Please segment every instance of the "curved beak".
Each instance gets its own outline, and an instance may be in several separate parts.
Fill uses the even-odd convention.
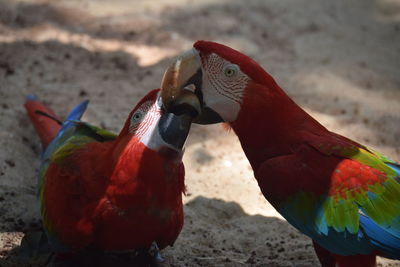
[[[201,59],[198,51],[193,48],[179,56],[167,69],[164,74],[161,85],[161,96],[163,104],[167,111],[179,115],[184,111],[190,109],[197,112],[197,114],[192,122],[200,124],[209,124],[221,122],[224,120],[217,113],[206,105],[203,100],[202,85],[202,76]],[[193,101],[195,96],[198,101]],[[196,106],[198,102],[200,106]]]

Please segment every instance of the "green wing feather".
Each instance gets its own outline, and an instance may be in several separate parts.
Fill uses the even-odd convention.
[[[292,225],[324,247],[336,254],[345,255],[368,254],[378,250],[387,257],[395,258],[399,256],[400,228],[400,184],[398,179],[400,172],[398,165],[388,158],[364,147],[345,142],[339,143],[313,139],[309,144],[311,145],[290,156],[285,157],[276,165],[268,165],[269,168],[265,168],[266,173],[280,177],[280,181],[289,189],[291,180],[297,191],[288,191],[287,197],[275,205],[277,209]],[[286,171],[280,166],[290,166],[292,171]],[[284,191],[285,187],[280,188]]]
[[[400,173],[392,166],[397,164],[392,160],[380,153],[364,147],[354,145],[354,143],[343,143],[339,145],[326,142],[322,145],[311,142],[312,146],[327,155],[343,158],[343,160],[337,167],[331,177],[331,187],[328,196],[323,197],[320,202],[322,206],[324,218],[317,219],[317,221],[324,221],[321,228],[332,227],[339,231],[343,231],[346,229],[351,233],[356,233],[359,229],[359,213],[361,212],[368,216],[379,225],[391,231],[400,232],[400,184],[395,178],[399,177]]]
[[[98,142],[105,142],[114,140],[117,136],[117,135],[101,128],[85,123],[78,121],[74,121],[75,126],[70,128],[61,136],[59,141],[57,141],[57,144],[50,157],[49,156],[50,162],[61,163],[63,159],[72,153],[77,149],[91,142],[97,141]]]

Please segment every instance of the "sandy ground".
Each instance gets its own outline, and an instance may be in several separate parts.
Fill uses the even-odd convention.
[[[135,0],[96,0],[23,1],[0,0],[0,262],[0,266],[14,266],[22,232],[38,227],[39,222],[35,191],[40,149],[39,141],[23,110],[25,94],[35,93],[60,115],[64,115],[76,104],[85,98],[92,101],[83,120],[116,131],[120,129],[129,111],[148,90],[158,87],[164,69],[175,55],[190,47],[195,40],[204,39],[220,41],[244,52],[263,65],[296,101],[327,127],[382,152],[396,160],[400,159],[400,0],[291,0],[247,1]],[[184,160],[187,170],[186,181],[188,193],[185,199],[185,226],[174,247],[165,249],[163,253],[171,266],[317,266],[317,261],[309,239],[290,226],[264,199],[253,177],[252,171],[233,133],[224,131],[220,125],[206,127],[194,126],[188,141]],[[399,262],[379,259],[380,266],[400,266]]]

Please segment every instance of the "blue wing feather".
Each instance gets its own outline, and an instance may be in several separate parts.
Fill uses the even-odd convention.
[[[89,102],[90,101],[86,100],[82,102],[74,107],[68,115],[66,119],[66,121],[71,120],[71,121],[76,120],[80,120],[83,115],[83,114],[86,110]]]
[[[386,162],[386,166],[387,165],[390,167],[396,172],[397,176],[398,177],[393,178],[399,183],[400,183],[400,165],[398,164]]]
[[[76,125],[77,124],[73,122],[79,121],[86,110],[89,102],[90,101],[86,100],[75,106],[68,115],[64,122],[63,123],[57,135],[48,146],[42,155],[42,159],[43,161],[49,158],[49,157],[57,146],[61,137],[63,137],[65,132]]]
[[[370,218],[367,213],[358,203],[355,207],[359,210],[359,228],[356,232],[350,233],[347,228],[341,229],[329,226],[323,207],[329,196],[314,196],[304,192],[298,194],[278,207],[278,211],[296,228],[313,239],[323,247],[338,255],[370,254],[379,251],[382,256],[394,259],[400,259],[400,212],[389,224],[379,223]],[[393,205],[388,208],[398,210],[400,201],[400,197],[393,186],[393,182],[396,184],[400,182],[398,177],[391,178],[392,185],[386,185],[386,190],[394,190],[390,196],[396,196],[389,199],[381,199]],[[390,167],[399,175],[400,173],[400,166],[395,163],[384,162]],[[367,192],[368,199],[373,199],[384,196],[379,196],[372,192]],[[308,206],[307,211],[303,208]]]
[[[368,238],[361,230],[354,234],[351,233],[346,230],[342,231],[338,231],[327,225],[326,220],[322,215],[319,223],[316,223],[315,218],[319,216],[313,212],[317,213],[322,210],[322,203],[315,203],[314,209],[311,209],[308,213],[303,211],[304,216],[301,220],[294,214],[298,213],[299,207],[296,203],[296,201],[291,201],[280,207],[278,210],[288,221],[291,224],[303,233],[310,237],[323,247],[336,254],[341,255],[370,254],[375,250],[374,246],[369,242]],[[297,201],[301,203],[301,200]]]
[[[398,259],[400,255],[400,236],[397,236],[386,230],[377,224],[369,217],[362,214],[360,216],[360,223],[367,236],[368,236],[370,241],[374,246],[376,248],[381,252],[382,252],[384,256],[389,258]]]

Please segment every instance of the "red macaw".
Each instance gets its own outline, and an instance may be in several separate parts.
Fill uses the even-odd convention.
[[[85,101],[74,108],[62,124],[56,117],[53,112],[34,96],[29,96],[25,104],[26,110],[40,137],[44,148],[39,176],[39,192],[43,225],[51,247],[55,252],[66,253],[73,253],[90,249],[105,251],[127,251],[150,248],[154,242],[161,249],[175,242],[183,226],[183,215],[182,194],[185,190],[184,181],[184,167],[182,161],[183,147],[190,128],[192,117],[184,112],[179,116],[165,112],[159,100],[159,90],[153,90],[142,99],[130,113],[121,132],[117,135],[80,121],[89,102]]]
[[[198,123],[228,122],[238,136],[244,151],[252,166],[254,173],[262,192],[266,198],[286,220],[304,234],[312,238],[316,252],[323,266],[376,266],[376,255],[400,260],[400,166],[383,155],[345,137],[329,131],[298,106],[279,86],[269,74],[251,58],[231,48],[214,42],[199,41],[194,44],[194,48],[180,56],[166,71],[162,84],[162,98],[167,110],[174,112],[176,101],[183,92],[188,93],[183,87],[191,88],[191,92],[198,97],[202,106],[202,115],[196,119]]]

